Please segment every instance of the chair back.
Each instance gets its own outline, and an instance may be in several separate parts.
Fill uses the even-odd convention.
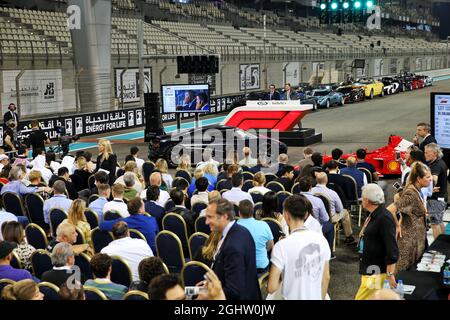
[[[37,278],[41,278],[42,274],[47,271],[52,269],[53,267],[50,254],[48,251],[41,249],[37,249],[31,256],[31,261],[33,273]]]
[[[257,211],[262,209],[262,202],[258,202],[256,203],[255,204],[253,210],[254,212],[254,216],[256,216]]]
[[[10,279],[0,279],[0,296],[1,298],[2,291],[4,288],[5,287],[10,284],[14,285],[15,283],[16,282]]]
[[[120,219],[121,217],[121,215],[116,211],[108,211],[104,213],[103,218],[106,221]]]
[[[202,210],[207,208],[208,204],[203,202],[196,202],[192,207],[192,211],[198,216]]]
[[[97,194],[93,194],[89,196],[88,201],[88,205],[99,198],[99,195]]]
[[[284,186],[280,183],[276,181],[272,181],[266,184],[266,188],[270,189],[270,190],[275,192],[276,193],[280,192],[281,191],[285,191]]]
[[[327,186],[330,189],[336,192],[338,195],[344,207],[347,203],[347,197],[346,199],[345,193],[341,187],[341,186],[338,185],[334,183],[328,183]]]
[[[251,192],[250,194],[252,198],[254,203],[262,202],[263,200],[263,196],[264,198],[263,194],[262,194],[258,192]]]
[[[114,240],[113,237],[112,233],[104,231],[101,231],[98,227],[92,230],[91,231],[91,237],[93,244],[95,254],[96,253],[100,253],[102,249],[108,245],[108,244]]]
[[[13,251],[12,254],[12,258],[10,262],[10,265],[14,268],[18,269],[22,269],[23,267],[22,263],[18,255]]]
[[[86,208],[85,212],[84,212],[86,219],[90,226],[91,230],[99,226],[100,221],[99,220],[98,214],[93,210],[89,208]]]
[[[88,187],[89,189],[93,189],[95,186],[95,177],[93,173],[90,177],[89,175],[88,182]]]
[[[46,249],[48,242],[47,237],[45,232],[39,225],[32,223],[31,223],[26,226],[25,231],[25,235],[28,243],[34,247],[36,249]]]
[[[372,183],[372,173],[366,168],[362,167],[358,167],[357,169],[365,174],[368,183]]]
[[[230,189],[229,185],[226,185],[228,180],[226,179],[222,179],[218,181],[216,185],[216,190],[221,190],[219,191],[226,190],[230,190]]]
[[[83,288],[85,295],[85,299],[88,300],[109,300],[107,296],[101,291],[98,289],[94,287],[84,286]]]
[[[181,170],[177,170],[175,174],[175,177],[181,177],[185,179],[189,182],[192,180],[192,176],[191,175],[188,171],[180,169]]]
[[[182,244],[183,249],[186,255],[188,254],[188,235],[186,223],[182,216],[178,214],[174,213],[169,213],[164,216],[162,221],[162,225],[164,230],[170,231],[176,234],[180,240]]]
[[[206,223],[206,217],[204,216],[200,216],[196,219],[195,224],[195,232],[200,232],[209,235],[211,232],[210,228]]]
[[[296,182],[291,189],[291,193],[294,194],[299,194],[300,192],[300,187],[299,182]]]
[[[156,235],[156,245],[157,255],[161,258],[168,268],[171,273],[179,273],[182,269],[184,265],[185,261],[181,242],[177,235],[171,231],[163,230]]]
[[[124,295],[123,300],[149,300],[148,294],[144,292],[137,290],[133,290],[129,291]]]
[[[191,184],[191,180],[187,180],[186,178],[182,177],[178,176],[180,177],[175,177],[172,182],[172,188],[176,187],[177,185],[178,187],[178,183],[182,180],[186,181],[188,184],[189,185]],[[170,190],[167,191],[170,192]]]
[[[39,291],[44,295],[44,300],[61,300],[60,296],[59,295],[59,288],[55,285],[52,283],[46,282],[42,282],[38,284]]]
[[[242,174],[244,181],[247,180],[253,180],[254,176],[254,174],[250,172],[246,171],[243,171]]]
[[[171,209],[175,207],[175,204],[172,199],[168,199],[164,206],[164,208],[166,211],[166,212]]]
[[[112,265],[111,277],[111,281],[115,283],[121,284],[129,288],[132,282],[132,273],[130,267],[126,261],[120,257],[116,256],[110,256],[113,260]]]
[[[20,196],[14,193],[10,192],[5,192],[2,196],[3,206],[4,204],[5,211],[12,213],[17,216],[24,216],[26,211],[25,210],[21,199]]]
[[[272,173],[266,173],[265,175],[266,185],[271,182],[279,178],[278,177],[278,176]]]
[[[58,226],[66,219],[67,219],[67,213],[62,209],[58,208],[54,208],[50,210],[49,215],[49,219],[51,232],[53,237],[56,238],[56,231]]]
[[[202,247],[208,238],[208,235],[204,233],[198,232],[195,233],[190,236],[189,241],[189,248],[190,256],[191,260],[194,260],[194,258],[199,249]]]
[[[196,284],[204,280],[204,276],[207,272],[211,270],[208,266],[203,263],[196,261],[191,261],[186,263],[183,267],[181,271],[181,276],[182,282],[184,287],[189,286],[196,286]]]
[[[142,233],[139,231],[135,229],[129,229],[130,236],[131,238],[145,240],[143,241],[147,242],[147,240],[143,233]]]
[[[252,188],[253,188],[253,180],[245,180],[243,185],[241,189],[242,191],[247,192]]]
[[[278,203],[278,212],[283,212],[283,204],[286,199],[293,194],[289,193],[291,192],[285,191],[281,191],[277,193],[276,194],[276,195]]]
[[[77,234],[77,239],[75,243],[73,244],[76,245],[85,244],[86,242],[86,240],[83,232],[79,227],[75,227]]]
[[[331,222],[331,201],[325,194],[319,193],[315,193],[314,195],[319,198],[320,198],[323,203]]]
[[[270,218],[262,218],[261,220],[266,222],[269,226],[271,230],[274,239],[274,243],[276,243],[279,239],[281,235],[283,228],[282,230],[282,226],[276,219]]]
[[[87,279],[92,279],[95,277],[94,276],[91,269],[90,260],[91,258],[85,253],[81,253],[77,255],[75,255],[75,265],[77,265],[80,269],[81,273],[86,276]]]
[[[235,217],[239,217],[239,206],[237,204],[233,203],[234,213],[235,213]]]
[[[346,179],[347,183],[350,187],[350,191],[349,189],[350,194],[347,195],[347,201],[352,204],[357,204],[358,202],[358,200],[357,183],[356,181],[352,176],[343,174],[342,176]]]
[[[259,284],[262,298],[262,300],[266,300],[268,294],[267,287],[268,282],[269,278],[269,272],[265,272],[258,280]]]
[[[26,211],[31,222],[40,225],[38,226],[43,226],[45,222],[44,219],[44,215],[43,211],[44,201],[42,197],[37,193],[30,193],[25,196],[25,205]]]
[[[152,162],[147,161],[146,163],[145,161],[142,167],[143,176],[145,183],[148,183],[151,174],[155,168],[155,164]]]

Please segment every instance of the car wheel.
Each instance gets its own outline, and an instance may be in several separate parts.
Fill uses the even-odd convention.
[[[343,106],[345,105],[345,98],[343,97],[341,97],[340,105]]]
[[[313,111],[316,111],[317,109],[317,103],[315,100],[313,103]]]
[[[409,89],[411,92],[413,89],[413,85],[411,83]]]
[[[374,97],[374,93],[373,88],[370,93],[370,95],[369,99],[373,99]]]
[[[385,96],[384,88],[382,91],[381,89],[381,93],[380,96],[383,97]]]
[[[405,92],[405,85],[402,85],[401,90],[401,92]]]
[[[330,102],[328,99],[326,103],[326,108],[329,109],[330,107]]]

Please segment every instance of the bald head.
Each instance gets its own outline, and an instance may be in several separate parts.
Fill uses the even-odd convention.
[[[153,172],[150,176],[150,185],[154,185],[159,187],[160,185],[161,187],[161,174],[158,172]]]
[[[317,172],[316,175],[316,180],[317,184],[324,185],[326,185],[328,182],[328,177],[326,173],[324,172]]]
[[[378,290],[368,299],[371,300],[401,300],[400,296],[397,293],[390,289],[381,289],[383,290]]]

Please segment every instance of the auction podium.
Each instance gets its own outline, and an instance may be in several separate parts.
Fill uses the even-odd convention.
[[[301,121],[313,108],[313,104],[301,105],[299,100],[289,100],[277,101],[273,100],[271,101],[247,101],[246,106],[240,107],[233,109],[223,121],[222,125],[237,127],[245,131],[250,129],[257,130],[264,129],[273,131],[278,129],[279,135],[279,140],[290,146],[307,146],[322,141],[322,133],[315,133],[315,129],[309,128],[301,128]],[[295,126],[300,125],[300,128]]]

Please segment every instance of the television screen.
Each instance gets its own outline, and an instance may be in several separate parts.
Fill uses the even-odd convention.
[[[433,92],[431,95],[431,128],[432,134],[436,139],[440,147],[444,149],[450,149],[450,92],[444,93],[440,93]]]
[[[354,68],[358,68],[363,69],[365,68],[365,60],[363,59],[355,59],[354,62]]]
[[[202,112],[206,113],[210,111],[209,94],[209,84],[197,84],[193,85],[162,85],[162,91],[163,113],[184,112]]]

